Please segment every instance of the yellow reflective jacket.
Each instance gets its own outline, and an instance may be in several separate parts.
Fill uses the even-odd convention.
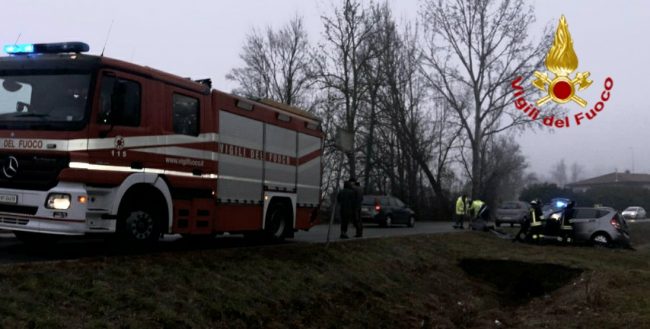
[[[478,199],[473,201],[472,202],[469,208],[470,208],[468,212],[472,217],[476,217],[477,216],[479,211],[484,204],[484,202]]]
[[[542,221],[541,223],[542,218],[541,213],[541,208],[539,211],[539,215],[538,212],[534,207],[531,207],[530,210],[530,226],[538,226],[542,225]]]
[[[461,196],[457,198],[456,205],[456,214],[459,215],[464,215],[465,213],[465,203]]]

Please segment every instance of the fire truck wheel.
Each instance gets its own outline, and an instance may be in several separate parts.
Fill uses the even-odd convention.
[[[274,241],[281,241],[287,236],[287,232],[291,229],[290,218],[285,207],[279,206],[274,206],[267,214],[267,218],[265,232],[268,238]]]
[[[154,211],[145,207],[138,209],[138,207],[128,207],[120,216],[118,223],[120,233],[125,240],[136,243],[152,243],[158,241],[160,234],[160,224]]]

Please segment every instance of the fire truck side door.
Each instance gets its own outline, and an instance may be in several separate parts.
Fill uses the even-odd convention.
[[[213,130],[209,128],[209,121],[206,117],[205,112],[206,106],[209,106],[209,99],[206,95],[178,87],[166,85],[165,99],[168,104],[163,126],[166,135],[174,139],[167,142],[174,147],[166,148],[163,153],[165,157],[165,167],[175,171],[193,174],[193,178],[189,179],[180,177],[171,183],[183,188],[194,189],[200,191],[194,196],[205,197],[211,197],[212,192],[216,190],[216,178],[210,180],[209,175],[216,173],[216,159],[211,158],[210,146],[217,143],[210,139],[210,134]]]
[[[115,71],[103,70],[99,76],[99,83],[95,106],[96,110],[91,117],[88,148],[90,164],[101,164],[125,168],[142,169],[147,161],[146,153],[135,151],[134,147],[141,151],[143,146],[147,146],[147,136],[156,135],[157,116],[145,115],[150,111],[147,96],[149,87],[146,79],[135,75]]]

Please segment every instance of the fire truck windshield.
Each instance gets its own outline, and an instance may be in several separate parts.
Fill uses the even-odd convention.
[[[0,128],[9,129],[32,129],[63,130],[78,129],[84,125],[88,100],[88,92],[91,78],[90,74],[35,74],[33,75],[12,75],[0,76]]]

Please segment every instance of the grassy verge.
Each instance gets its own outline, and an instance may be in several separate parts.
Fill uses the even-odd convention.
[[[7,327],[70,327],[265,328],[423,328],[548,327],[650,327],[650,249],[639,238],[637,250],[599,250],[582,247],[535,246],[512,243],[486,233],[463,233],[354,241],[332,244],[328,250],[321,245],[291,244],[223,250],[205,250],[21,265],[0,266],[0,324]],[[519,284],[535,274],[549,279],[564,277],[561,287],[552,291],[547,287],[533,298],[508,299],[508,290],[529,289],[526,285],[507,285],[507,276]],[[575,275],[557,275],[559,267],[540,265],[548,263],[558,265]],[[458,265],[464,262],[474,269],[470,275]],[[639,226],[633,233],[646,234],[650,229]]]

